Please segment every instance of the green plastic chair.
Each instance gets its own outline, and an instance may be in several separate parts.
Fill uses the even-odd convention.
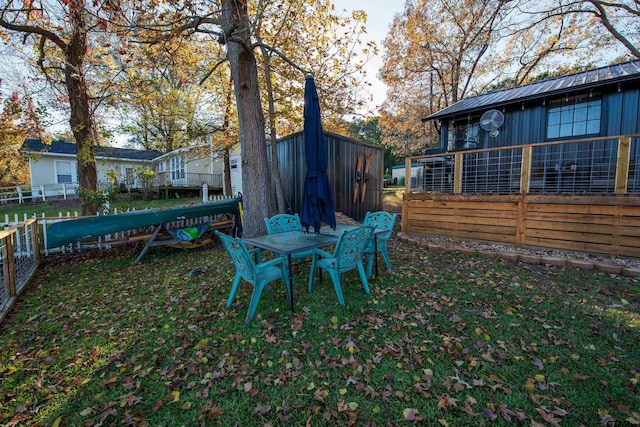
[[[299,216],[296,212],[295,214],[279,214],[269,218],[264,218],[268,234],[274,234],[291,231],[302,231],[302,224]],[[313,252],[312,250],[308,251],[300,252],[291,255],[291,259],[300,259],[310,257],[312,256]]]
[[[283,280],[287,294],[288,303],[291,304],[291,297],[288,283],[289,277],[285,262],[283,258],[279,258],[266,262],[260,262],[260,249],[248,250],[244,242],[239,238],[234,238],[215,230],[215,234],[219,237],[232,260],[235,267],[235,275],[229,296],[225,307],[229,307],[233,301],[239,286],[240,280],[243,279],[253,285],[253,291],[246,319],[247,324],[251,321],[254,315],[259,300],[263,290],[267,287],[270,282],[279,279]],[[252,255],[256,256],[255,261]]]
[[[376,235],[377,243],[377,251],[381,253],[385,261],[387,268],[391,270],[391,265],[386,244],[392,234],[392,231],[398,214],[393,214],[383,211],[378,211],[376,212],[367,212],[364,220],[363,225],[369,225],[376,229],[383,229],[388,231]],[[370,245],[366,250],[367,262],[367,277],[371,277],[372,269],[374,264],[375,248],[374,241],[372,241]]]
[[[325,270],[330,274],[337,296],[339,303],[343,306],[345,305],[340,283],[342,274],[357,268],[366,293],[370,293],[368,283],[363,264],[363,258],[366,248],[371,244],[374,228],[370,226],[364,226],[348,231],[344,231],[340,236],[334,250],[333,254],[331,254],[319,249],[313,249],[312,264],[309,276],[308,287],[309,292],[313,292],[315,271],[316,267]]]

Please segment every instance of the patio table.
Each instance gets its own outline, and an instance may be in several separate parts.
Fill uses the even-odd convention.
[[[289,287],[291,298],[290,306],[292,313],[294,310],[293,287],[293,274],[292,255],[296,253],[307,251],[336,244],[342,232],[361,227],[352,225],[338,224],[334,230],[329,227],[323,227],[327,230],[322,229],[321,233],[310,233],[302,231],[291,231],[246,238],[242,238],[246,244],[273,252],[279,255],[287,257],[289,272]],[[373,235],[383,233],[387,230],[380,229],[376,229]],[[377,251],[377,239],[374,238],[375,245]],[[377,277],[377,255],[375,258]]]

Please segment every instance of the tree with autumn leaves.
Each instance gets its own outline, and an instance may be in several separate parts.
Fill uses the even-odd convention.
[[[261,95],[261,83],[265,78],[254,54],[259,48],[265,61],[271,59],[270,78],[278,84],[264,90],[280,105],[270,109],[270,127],[284,128],[289,121],[285,118],[294,110],[283,105],[301,106],[304,71],[334,77],[326,80],[326,89],[336,94],[331,111],[348,114],[360,95],[351,85],[358,79],[363,63],[373,50],[373,46],[358,47],[358,33],[347,33],[344,40],[331,29],[339,24],[330,0],[309,5],[301,1],[277,4],[270,2],[224,1],[205,4],[188,2],[179,8],[171,1],[127,2],[92,4],[77,0],[61,0],[57,2],[10,2],[2,10],[0,25],[14,35],[27,34],[25,39],[37,47],[37,63],[50,82],[64,88],[63,94],[70,106],[70,123],[78,149],[80,187],[92,191],[96,188],[95,163],[92,147],[100,142],[97,127],[97,107],[106,104],[118,81],[131,76],[127,69],[133,63],[131,42],[158,45],[197,37],[197,43],[216,41],[221,48],[212,50],[211,70],[205,74],[209,76],[227,64],[234,91],[240,142],[243,158],[247,235],[256,234],[262,230],[262,218],[276,213],[267,158],[265,135],[266,124]],[[157,128],[159,136],[153,137],[173,146],[193,137],[194,120],[187,124],[165,121],[166,128]],[[156,98],[156,105],[174,99],[170,104],[186,103],[182,111],[196,111],[179,90],[171,90],[161,98]],[[150,137],[150,122],[142,115],[138,135],[144,142]],[[221,114],[228,105],[223,103],[218,110],[221,124],[230,123],[228,114]],[[354,66],[345,57],[354,56],[363,51],[363,60],[357,59]],[[275,18],[289,15],[298,17],[290,21]],[[150,117],[158,108],[146,110]],[[354,18],[361,23],[365,17],[361,15]],[[287,68],[298,73],[294,79]],[[128,36],[130,30],[136,30],[135,36]],[[198,72],[194,70],[192,75],[196,81]],[[185,135],[176,142],[181,131]]]
[[[44,134],[40,117],[44,114],[40,107],[36,106],[30,97],[21,96],[18,92],[13,92],[10,97],[3,100],[0,115],[0,187],[29,184],[29,162],[27,156],[19,152],[25,138]]]
[[[197,4],[164,16],[151,27],[159,30],[157,40],[167,36],[165,28],[170,24],[171,36],[179,35],[190,37],[212,35],[223,47],[225,56],[214,63],[213,69],[228,63],[234,88],[243,165],[243,195],[246,206],[246,234],[250,236],[265,231],[262,219],[286,208],[281,197],[278,207],[272,194],[281,192],[272,190],[273,175],[277,186],[277,166],[269,169],[266,147],[266,121],[262,105],[261,82],[265,81],[270,117],[269,126],[272,131],[272,143],[276,134],[274,129],[295,111],[301,118],[304,74],[309,73],[335,78],[326,85],[342,96],[329,97],[336,106],[353,106],[358,97],[353,86],[355,76],[362,67],[362,62],[351,67],[351,56],[360,51],[365,58],[372,50],[370,46],[358,47],[358,32],[350,33],[353,38],[341,38],[335,32],[339,18],[334,14],[332,2],[326,1],[309,4],[297,1],[279,3],[235,1],[224,1],[200,9]],[[256,55],[257,48],[261,51],[262,68]],[[276,96],[281,110],[276,112],[274,100]],[[153,10],[151,5],[145,5],[145,10]],[[281,108],[288,103],[292,108]],[[347,104],[339,103],[341,97]],[[356,21],[363,17],[354,16]]]
[[[408,0],[402,13],[395,16],[384,44],[385,49],[384,64],[380,73],[383,80],[389,87],[387,99],[381,109],[381,124],[384,144],[400,156],[419,154],[426,147],[437,145],[437,130],[432,122],[423,125],[421,119],[466,97],[479,94],[496,87],[503,88],[525,84],[542,72],[552,69],[566,69],[569,73],[577,67],[597,63],[606,54],[615,51],[620,55],[613,60],[632,57],[639,58],[640,34],[640,12],[637,1],[627,0],[608,2],[597,0],[527,2],[515,1]]]
[[[107,30],[107,22],[114,19],[119,10],[115,1],[96,4],[84,0],[32,1],[9,0],[0,11],[0,25],[13,39],[14,43],[30,43],[35,49],[35,62],[48,83],[59,91],[59,97],[66,101],[69,108],[69,124],[77,146],[77,150],[79,185],[86,196],[97,192],[97,177],[94,148],[99,143],[98,124],[95,113],[100,97],[97,85],[92,85],[96,80],[90,72],[90,43],[101,43],[100,36]],[[94,214],[98,206],[90,201],[83,204],[83,214]]]

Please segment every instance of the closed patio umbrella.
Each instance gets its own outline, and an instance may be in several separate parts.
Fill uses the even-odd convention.
[[[305,80],[304,105],[304,127],[303,134],[305,146],[305,154],[307,169],[304,186],[300,218],[307,231],[311,225],[315,232],[319,234],[321,221],[335,229],[336,225],[335,210],[335,204],[333,194],[326,171],[327,167],[327,151],[321,119],[319,100],[315,83],[312,76],[307,76]]]

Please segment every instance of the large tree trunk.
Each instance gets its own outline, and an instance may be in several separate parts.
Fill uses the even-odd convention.
[[[243,200],[245,214],[244,236],[253,236],[265,233],[266,229],[263,218],[271,216],[276,212],[266,148],[265,125],[264,115],[261,107],[256,60],[251,46],[249,21],[246,0],[223,0],[223,18],[233,30],[230,35],[239,41],[227,41],[227,58],[230,64],[238,112],[242,158]]]
[[[73,28],[73,34],[66,53],[65,81],[70,103],[70,125],[76,141],[79,183],[80,188],[95,193],[97,189],[97,172],[93,147],[96,142],[96,130],[90,105],[84,69],[84,60],[87,50],[87,24],[84,14],[84,8],[71,9],[71,17]],[[83,200],[83,215],[95,215],[98,207],[95,202],[88,200]]]

